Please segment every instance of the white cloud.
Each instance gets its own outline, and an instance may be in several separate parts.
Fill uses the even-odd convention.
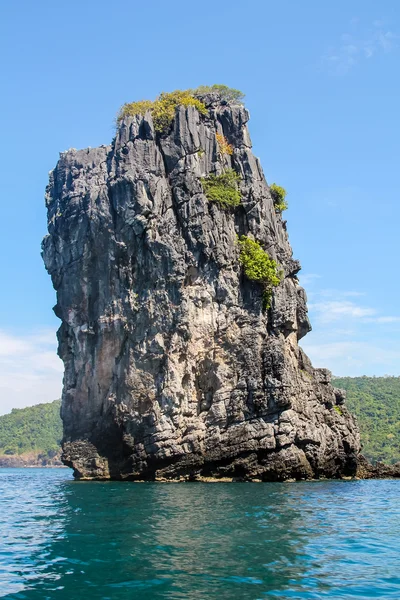
[[[356,333],[355,329],[351,329],[339,328],[336,326],[335,325],[334,331],[336,336],[340,337],[338,338],[349,337],[355,337]]]
[[[357,31],[359,27],[359,21],[353,19],[350,23],[350,27],[356,30],[352,34],[347,33],[342,35],[340,42],[336,47],[330,48],[322,58],[322,64],[331,72],[338,75],[344,75],[357,65],[364,60],[368,60],[380,53],[388,54],[396,48],[398,36],[396,34],[384,27],[383,21],[374,21],[372,28],[368,31]]]
[[[363,298],[366,293],[357,291],[343,291],[331,289],[320,289],[312,292],[312,301],[308,302],[308,306],[313,320],[315,319],[319,326],[326,326],[340,320],[346,329],[357,323],[362,323],[387,324],[400,322],[400,316],[387,315],[379,315],[378,311],[374,308],[363,305],[347,298]]]
[[[304,286],[312,284],[314,281],[320,279],[322,276],[318,274],[311,273],[307,274],[300,273],[299,276],[299,280],[301,285]]]
[[[360,297],[365,296],[365,292],[353,291],[340,291],[333,289],[323,289],[319,291],[320,296],[324,297],[337,298]]]
[[[345,301],[329,301],[310,303],[308,308],[312,311],[315,311],[317,317],[320,322],[327,323],[349,317],[356,319],[373,315],[377,312],[373,309],[359,306],[352,302],[344,300]]]
[[[60,397],[62,384],[63,365],[56,353],[57,342],[54,332],[48,330],[40,331],[24,336],[11,333],[0,330],[0,414],[8,412],[13,408],[23,407],[43,402],[48,402]]]
[[[376,38],[377,44],[382,48],[385,53],[391,52],[396,46],[396,42],[397,36],[390,31],[385,32],[381,31],[377,33]]]
[[[371,322],[384,324],[387,323],[391,323],[400,322],[400,317],[398,316],[380,316],[373,318],[369,319],[365,319],[366,322]]]
[[[400,322],[400,316],[380,314],[379,309],[367,305],[367,296],[362,292],[352,290],[318,289],[314,289],[312,302],[308,303],[313,330],[301,343],[315,366],[328,368],[337,375],[355,376],[360,375],[384,375],[388,373],[399,376],[400,368],[400,349],[396,342],[395,325]]]
[[[304,349],[311,359],[315,367],[327,367],[336,375],[346,376],[373,375],[383,375],[389,373],[399,375],[400,349],[386,342],[379,341],[374,343],[370,343],[357,341],[319,342],[308,342],[306,338],[301,344]]]

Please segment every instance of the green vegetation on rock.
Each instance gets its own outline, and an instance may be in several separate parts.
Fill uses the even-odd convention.
[[[151,112],[155,129],[160,133],[166,132],[169,128],[175,116],[177,106],[194,106],[202,115],[207,115],[208,112],[204,104],[199,99],[195,98],[190,90],[182,91],[180,89],[170,93],[161,93],[155,101],[144,100],[123,105],[117,117],[118,124],[125,116],[134,116],[139,114],[144,115],[147,111]]]
[[[272,197],[273,201],[275,210],[280,213],[288,208],[287,200],[285,199],[287,194],[286,190],[282,187],[274,183],[270,185],[270,190]]]
[[[238,187],[238,183],[240,180],[240,176],[232,169],[228,169],[219,175],[211,174],[207,177],[201,179],[205,194],[208,200],[216,202],[225,207],[234,207],[240,205],[241,197]]]
[[[240,247],[240,255],[239,259],[244,268],[244,272],[247,278],[263,285],[264,290],[263,294],[264,308],[266,309],[270,308],[270,303],[272,295],[272,288],[278,286],[282,279],[283,273],[279,270],[275,261],[269,257],[268,253],[263,249],[260,243],[244,235],[237,240]]]
[[[216,138],[219,148],[219,150],[222,156],[225,155],[232,155],[233,153],[233,146],[230,144],[228,142],[224,135],[219,133],[216,133]]]
[[[51,454],[59,451],[62,437],[62,424],[60,416],[60,411],[61,401],[57,400],[51,403],[41,404],[22,409],[14,409],[8,414],[0,416],[0,455],[19,455],[29,452],[39,452],[43,454]]]
[[[230,102],[236,102],[241,104],[245,96],[241,91],[227,86],[222,84],[215,84],[211,86],[200,86],[195,89],[189,91],[194,95],[200,95],[200,96],[211,93],[216,93],[224,100]]]
[[[347,390],[347,407],[357,418],[360,429],[364,455],[373,462],[378,461],[393,463],[400,461],[400,377],[367,377],[356,377],[334,378],[333,382],[334,386]]]

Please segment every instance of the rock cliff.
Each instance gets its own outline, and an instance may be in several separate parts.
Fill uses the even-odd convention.
[[[122,119],[111,146],[62,152],[47,189],[48,233],[43,242],[43,257],[57,293],[55,312],[62,322],[58,332],[59,354],[65,366],[62,412],[64,426],[63,459],[79,478],[163,479],[240,478],[273,480],[347,476],[355,473],[360,446],[357,426],[344,405],[344,392],[331,386],[329,370],[314,369],[298,342],[310,329],[304,289],[298,283],[299,262],[293,259],[285,222],[276,210],[259,161],[252,153],[247,124],[250,115],[242,105],[224,100],[216,93],[201,96],[208,114],[200,114],[194,106],[178,106],[171,126],[165,134],[154,129],[151,112]],[[264,309],[261,285],[246,278],[239,260],[237,237],[243,235],[256,239],[283,270],[283,280],[273,291],[270,309]],[[229,168],[238,173],[241,202],[236,208],[223,207],[205,196],[202,178]],[[233,147],[233,154],[221,154],[215,134],[219,133]]]

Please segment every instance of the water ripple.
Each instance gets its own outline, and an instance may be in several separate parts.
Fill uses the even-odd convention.
[[[60,469],[0,469],[0,597],[9,600],[97,600],[142,600],[267,599],[400,599],[400,505],[399,501],[400,481],[309,482],[293,484],[183,484],[80,483],[71,481],[69,471]]]

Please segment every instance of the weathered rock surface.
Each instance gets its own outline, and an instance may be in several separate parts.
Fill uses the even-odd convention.
[[[380,462],[373,464],[369,463],[367,459],[363,456],[359,456],[358,461],[358,465],[357,469],[356,476],[361,479],[377,479],[400,478],[400,462],[393,464],[387,464]]]
[[[284,221],[276,213],[259,161],[252,153],[247,125],[249,114],[243,106],[225,103],[213,94],[204,98],[210,117],[200,116],[194,107],[179,107],[169,134],[156,135],[150,114],[124,119],[111,146],[62,153],[50,179],[46,197],[49,233],[43,241],[43,258],[58,295],[55,311],[62,323],[58,333],[59,353],[65,364],[62,416],[64,427],[63,453],[64,463],[74,468],[76,477],[143,479],[221,477],[277,480],[354,475],[360,446],[357,426],[344,405],[344,393],[331,386],[329,370],[314,369],[297,342],[310,330],[305,293],[298,283],[299,262],[293,259]],[[279,264],[286,276],[273,295],[271,309],[263,312],[261,287],[245,278],[238,260],[237,235],[253,235]],[[241,206],[229,211],[205,199],[200,178],[220,171],[231,166],[241,175]],[[233,156],[220,156],[215,132],[223,133],[234,148]]]
[[[0,468],[17,468],[40,467],[40,468],[47,467],[56,467],[58,468],[64,466],[61,461],[61,451],[56,453],[54,456],[50,457],[46,454],[39,452],[31,451],[33,452],[27,452],[20,455],[8,455],[0,454]]]

